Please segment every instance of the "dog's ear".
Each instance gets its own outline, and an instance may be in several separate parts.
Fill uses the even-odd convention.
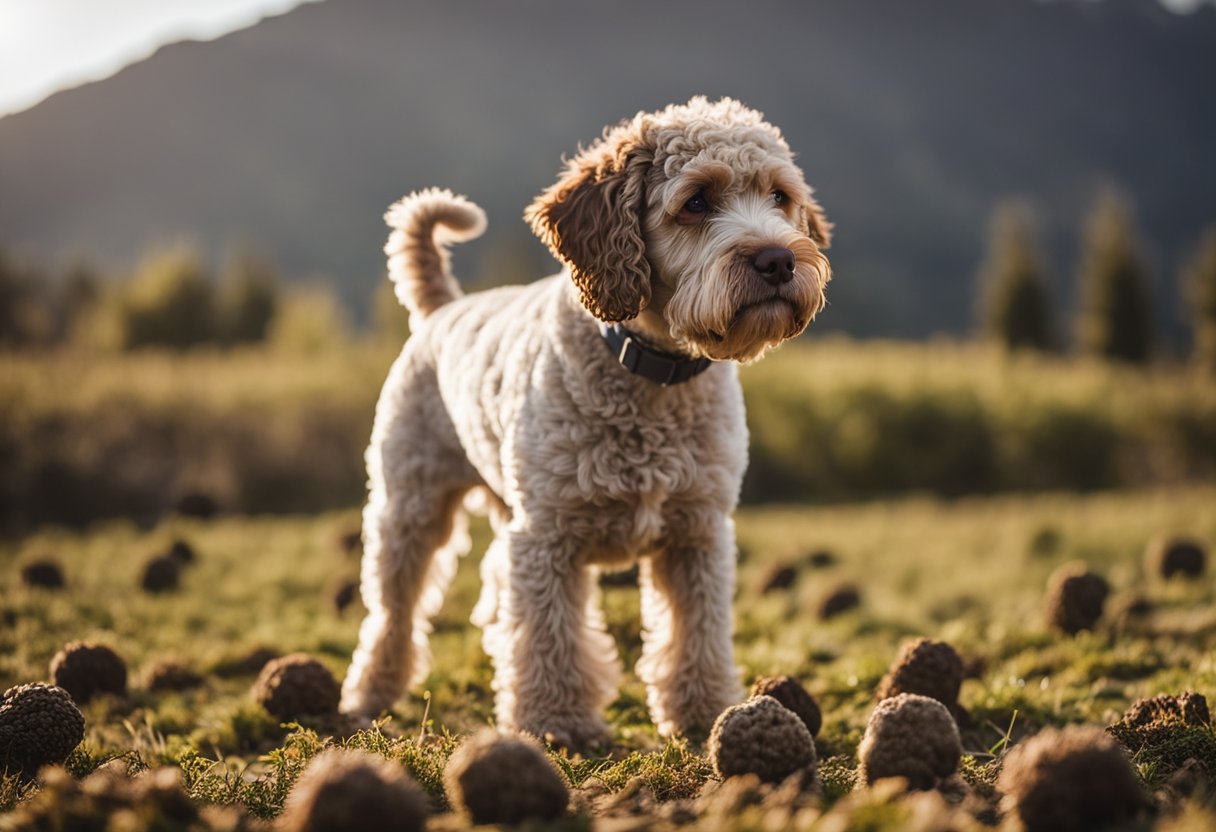
[[[820,249],[826,249],[830,247],[833,224],[827,220],[826,216],[818,202],[812,198],[805,204],[800,207],[800,211],[802,231],[814,241]]]
[[[599,143],[569,162],[560,180],[541,194],[524,213],[533,230],[561,262],[568,266],[580,293],[582,303],[596,318],[610,322],[635,318],[650,300],[650,270],[641,233],[641,214],[644,204],[644,178],[649,162],[636,153],[612,153],[607,143]]]

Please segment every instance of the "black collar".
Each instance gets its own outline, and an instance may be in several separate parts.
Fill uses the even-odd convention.
[[[620,364],[631,373],[663,386],[684,383],[708,369],[713,362],[707,358],[692,358],[660,351],[645,345],[639,336],[626,329],[618,323],[610,324],[600,323],[601,336]]]

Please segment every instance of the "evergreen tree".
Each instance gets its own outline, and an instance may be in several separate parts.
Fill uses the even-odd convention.
[[[1033,238],[1033,221],[1029,208],[1021,203],[1007,202],[998,206],[990,224],[987,256],[980,270],[980,313],[982,330],[987,337],[1000,343],[1010,350],[1026,348],[1046,351],[1056,349],[1057,341],[1042,259]]]
[[[1199,246],[1186,268],[1183,279],[1189,301],[1194,335],[1194,359],[1211,372],[1216,373],[1216,226],[1210,226],[1202,238]]]
[[[271,260],[252,249],[244,248],[231,255],[222,272],[220,294],[220,330],[224,340],[233,344],[259,342],[266,340],[269,326],[279,308],[279,273]]]
[[[1126,200],[1112,191],[1107,191],[1100,198],[1086,225],[1079,278],[1081,307],[1077,330],[1081,347],[1085,352],[1109,359],[1137,363],[1147,362],[1151,358],[1154,338],[1148,274],[1135,237],[1131,210]]]

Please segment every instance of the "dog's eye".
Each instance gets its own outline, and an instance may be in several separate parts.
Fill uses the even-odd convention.
[[[774,203],[778,206],[782,206],[788,203],[789,199],[788,195],[784,192],[780,190],[773,191],[773,197]]]
[[[684,225],[699,224],[710,210],[710,203],[703,191],[699,191],[685,202],[676,218],[677,223]]]
[[[709,203],[703,192],[698,192],[684,204],[682,211],[691,214],[702,214],[708,212],[709,208]]]

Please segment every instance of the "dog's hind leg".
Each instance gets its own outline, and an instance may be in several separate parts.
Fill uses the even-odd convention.
[[[672,529],[672,543],[654,556],[641,559],[640,574],[643,651],[636,670],[648,688],[648,704],[660,733],[666,737],[696,727],[708,729],[720,711],[739,700],[743,694],[733,656],[731,606],[734,581],[736,552],[733,522],[712,510],[690,511],[683,529]]]
[[[476,481],[463,455],[449,450],[449,437],[435,435],[447,414],[434,412],[437,399],[422,385],[411,389],[407,399],[399,386],[387,402],[382,399],[368,455],[369,495],[363,518],[364,551],[361,580],[362,597],[368,612],[359,631],[359,641],[343,686],[342,711],[372,717],[391,706],[410,684],[424,679],[429,669],[429,620],[439,609],[459,555],[468,549],[467,520],[461,504],[464,495]]]

